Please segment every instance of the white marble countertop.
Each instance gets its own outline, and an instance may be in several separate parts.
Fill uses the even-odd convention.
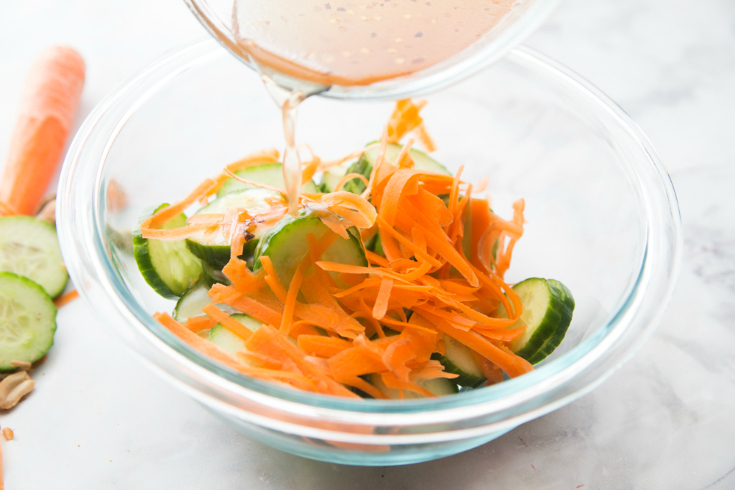
[[[671,173],[681,204],[685,241],[684,260],[677,289],[661,325],[641,351],[595,391],[568,406],[522,426],[481,447],[444,460],[405,467],[379,468],[348,467],[300,459],[252,442],[215,419],[193,401],[156,377],[97,323],[81,300],[61,310],[53,355],[35,374],[37,390],[15,409],[0,415],[0,425],[14,428],[16,439],[3,444],[6,488],[248,488],[606,488],[673,489],[735,488],[735,191],[735,3],[729,0],[567,0],[550,20],[527,43],[579,71],[619,103],[647,133]],[[129,0],[122,2],[86,0],[29,0],[3,2],[0,28],[0,156],[6,154],[21,85],[33,56],[47,44],[64,43],[77,47],[89,64],[81,117],[119,83],[166,52],[206,36],[181,0]]]

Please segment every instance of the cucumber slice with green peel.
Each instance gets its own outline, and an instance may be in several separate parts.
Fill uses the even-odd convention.
[[[549,355],[559,344],[563,338],[570,323],[574,304],[571,294],[567,296],[559,287],[542,278],[529,278],[513,286],[514,290],[519,296],[524,309],[519,322],[526,327],[524,333],[512,341],[510,347],[513,352],[534,364],[539,362]],[[501,305],[498,309],[498,317],[507,318],[507,313]]]
[[[43,287],[29,279],[10,272],[0,272],[0,371],[15,371],[18,367],[11,365],[12,361],[20,361],[34,363],[44,356],[53,344],[53,338],[57,327],[56,318],[57,310],[51,298]]]
[[[446,348],[446,354],[442,355],[438,353],[432,354],[432,359],[438,360],[444,367],[446,372],[453,373],[459,375],[457,378],[453,378],[451,381],[461,386],[470,387],[478,387],[487,381],[470,348],[450,337],[444,334],[442,338]]]
[[[571,291],[558,280],[549,279],[548,282],[552,289],[556,289],[556,291],[562,298],[564,302],[560,323],[553,335],[543,344],[535,354],[527,360],[533,364],[537,364],[550,355],[562,342],[571,323],[575,303]]]
[[[282,200],[281,193],[264,189],[254,188],[229,193],[216,199],[196,212],[195,214],[223,214],[232,209],[242,209],[247,211],[252,215],[266,212],[273,206],[268,202],[273,199]],[[195,256],[208,263],[214,268],[220,270],[230,261],[230,239],[222,234],[222,229],[211,232],[204,232],[193,235],[186,239],[186,244],[188,248]],[[264,232],[263,227],[257,227],[253,233],[249,234],[243,248],[243,253],[240,258],[250,261],[257,246],[258,241]]]
[[[187,248],[185,240],[175,241],[166,241],[143,238],[139,227],[133,234],[133,252],[138,267],[146,282],[160,295],[166,298],[174,299],[180,297],[198,278],[202,271],[200,261]],[[186,226],[186,216],[182,213],[167,221],[161,229],[172,229]],[[142,220],[164,208],[168,207],[168,204],[163,204],[150,213],[144,214]]]
[[[382,244],[379,233],[377,233],[370,238],[370,239],[366,241],[364,245],[366,249],[380,256],[385,257],[385,253],[383,249]]]
[[[243,179],[284,189],[285,185],[283,177],[283,169],[281,163],[269,163],[250,167],[234,172],[235,175]],[[257,188],[254,186],[238,181],[233,178],[227,179],[217,193],[218,198],[230,193],[242,190]],[[313,181],[309,180],[303,184],[301,188],[302,192],[311,193],[315,193],[319,191]]]
[[[364,156],[347,168],[345,174],[355,173],[362,175],[367,179],[369,179],[374,164]],[[357,178],[346,181],[341,190],[342,190],[356,194],[360,194],[365,190],[366,186],[362,180]]]
[[[339,182],[346,174],[349,167],[341,166],[334,166],[324,171],[321,182],[320,187],[320,191],[326,193],[333,192]]]
[[[447,175],[452,175],[444,166],[420,150],[412,149],[408,151],[414,162],[416,169],[428,172],[432,172]],[[358,173],[369,178],[380,151],[380,148],[376,146],[365,151],[357,162],[353,163],[344,173]],[[399,144],[388,144],[386,148],[385,158],[389,163],[394,164],[398,157],[403,146]],[[366,189],[365,183],[358,179],[353,179],[344,184],[343,190],[358,194],[362,193]]]
[[[0,271],[13,273],[26,277],[39,284],[52,298],[57,296],[63,291],[68,279],[68,275],[61,252],[55,227],[48,222],[28,216],[14,216],[0,218]]]
[[[175,306],[172,316],[179,322],[186,322],[187,318],[203,315],[202,308],[211,303],[211,298],[207,295],[210,288],[204,281],[199,281],[193,285],[180,297]]]
[[[428,172],[432,172],[447,175],[453,175],[445,166],[438,162],[422,151],[415,149],[410,149],[409,153],[414,162],[416,169]],[[385,158],[389,162],[394,164],[403,146],[399,144],[388,144],[386,148]],[[362,157],[366,159],[370,167],[371,172],[379,154],[380,148],[376,146],[365,151]]]
[[[308,214],[294,217],[286,216],[277,222],[261,239],[255,254],[254,270],[261,268],[259,257],[268,256],[271,260],[274,268],[283,286],[288,288],[292,278],[300,262],[309,251],[307,235],[312,233],[317,240],[330,229],[317,217]],[[358,231],[352,227],[348,229],[349,239],[338,237],[333,243],[322,255],[322,261],[361,266],[367,266],[364,248]],[[337,278],[338,274],[334,273],[335,280],[341,283]]]
[[[203,272],[202,277],[209,286],[218,283],[226,285],[230,285],[229,279],[223,274],[221,270],[216,268],[207,262],[202,260],[202,266]]]
[[[218,324],[210,330],[208,339],[222,349],[234,356],[238,351],[246,350],[245,344],[245,340],[222,324]],[[262,323],[255,319],[245,314],[235,314],[230,317],[239,322],[253,332],[259,328]]]
[[[211,298],[207,295],[210,288],[206,281],[201,280],[196,283],[179,298],[173,311],[172,316],[181,323],[186,322],[189,318],[199,316],[205,316],[201,309],[210,304]],[[225,304],[217,304],[217,307],[226,313],[231,315],[240,313],[237,309]]]
[[[458,393],[457,385],[450,380],[445,378],[436,378],[431,380],[421,381],[417,383],[421,387],[438,396],[445,396]],[[369,376],[369,382],[390,399],[401,399],[401,394],[399,389],[387,387],[379,374],[374,373]],[[421,399],[426,397],[418,393],[406,390],[403,390],[403,399]]]

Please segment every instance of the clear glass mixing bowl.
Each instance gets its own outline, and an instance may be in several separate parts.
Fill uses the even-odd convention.
[[[309,92],[320,92],[325,96],[346,99],[397,99],[432,92],[457,82],[479,71],[500,59],[532,33],[548,18],[561,0],[522,0],[515,2],[513,8],[502,20],[480,39],[467,48],[448,59],[415,73],[366,85],[350,86],[333,85],[328,87],[311,84],[304,85],[302,81],[254,63],[247,51],[242,48],[232,28],[233,16],[233,0],[183,0],[208,32],[236,57],[256,70],[262,70],[283,86]],[[248,2],[238,8],[246,10]]]
[[[211,40],[164,58],[110,96],[92,112],[75,138],[63,168],[58,195],[58,229],[66,263],[77,289],[100,320],[157,372],[249,437],[297,455],[333,462],[366,465],[403,464],[439,458],[480,445],[525,422],[568,404],[596,386],[639,348],[660,319],[676,275],[681,240],[678,209],[673,187],[649,142],[621,109],[574,73],[528,49],[513,50],[507,58],[469,80],[431,97],[424,117],[440,148],[435,157],[453,170],[464,163],[466,179],[473,181],[489,175],[494,210],[508,216],[512,200],[525,197],[528,221],[507,278],[512,282],[531,276],[554,277],[568,285],[578,301],[573,321],[564,344],[533,372],[498,385],[444,398],[404,401],[350,400],[299,392],[245,377],[191,350],[150,317],[154,311],[171,311],[174,302],[158,297],[143,280],[130,253],[130,234],[143,208],[183,198],[203,178],[218,173],[224,165],[254,150],[283,144],[280,116],[258,78]],[[324,158],[337,157],[377,138],[392,106],[382,102],[359,103],[315,98],[304,103],[300,124],[301,138]],[[126,203],[110,198],[112,186],[126,195]]]

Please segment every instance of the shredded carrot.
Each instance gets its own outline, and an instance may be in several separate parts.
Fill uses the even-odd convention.
[[[242,158],[226,166],[227,171],[235,172],[252,166],[278,162],[279,156],[278,150],[274,149],[269,149],[267,150],[257,151]]]
[[[191,317],[186,320],[184,324],[185,327],[194,333],[198,333],[211,328],[215,326],[219,322],[207,316],[198,316],[196,317]]]
[[[63,294],[55,299],[54,302],[56,308],[60,308],[73,301],[79,297],[79,294],[77,290],[73,290],[64,294]]]
[[[428,133],[426,129],[425,124],[423,122],[417,126],[413,131],[416,137],[418,142],[423,145],[426,150],[430,153],[437,150],[436,145],[432,138]]]
[[[218,308],[214,303],[210,303],[210,304],[202,308],[202,312],[208,315],[212,319],[223,325],[234,333],[246,340],[252,335],[252,331],[226,313]]]
[[[393,281],[388,278],[383,278],[381,282],[380,289],[373,310],[373,317],[377,320],[382,319],[385,315],[387,310],[391,292],[393,285]]]
[[[367,186],[368,182],[367,178],[361,174],[357,173],[351,173],[347,174],[339,180],[334,189],[334,191],[340,191],[345,184],[350,181],[356,179],[360,180]]]
[[[187,345],[242,373],[324,395],[355,397],[354,389],[378,399],[414,393],[425,397],[435,396],[422,384],[430,379],[455,379],[432,355],[446,353],[444,334],[470,348],[489,384],[501,381],[504,373],[513,378],[534,369],[527,361],[513,353],[508,346],[526,330],[518,319],[524,309],[519,296],[504,280],[515,244],[524,232],[523,201],[514,202],[512,219],[504,220],[490,210],[488,201],[474,197],[472,184],[462,181],[462,167],[452,176],[417,169],[411,156],[413,138],[403,145],[394,163],[386,162],[387,146],[412,132],[419,143],[431,151],[435,147],[419,114],[425,102],[399,101],[379,142],[367,147],[378,152],[369,177],[351,172],[339,180],[334,193],[301,193],[297,202],[302,212],[318,217],[329,230],[319,236],[306,234],[307,253],[288,258],[294,275],[285,284],[270,256],[258,256],[260,268],[254,273],[241,258],[246,236],[262,223],[274,224],[288,211],[283,198],[273,197],[270,209],[255,217],[240,209],[190,216],[185,227],[162,231],[164,223],[197,201],[206,202],[229,177],[285,196],[285,190],[236,177],[234,171],[278,159],[275,149],[257,153],[227,166],[221,175],[205,180],[184,200],[162,210],[141,223],[142,236],[165,240],[181,240],[195,232],[220,233],[230,241],[230,260],[222,270],[230,285],[213,284],[208,292],[211,302],[201,310],[206,315],[189,318],[183,325],[167,315],[157,313],[154,317]],[[345,264],[324,253],[339,239],[352,239],[356,228],[363,242],[379,238],[383,253],[365,250],[367,265]],[[245,349],[232,356],[196,334],[220,324],[245,340]],[[302,179],[309,180],[315,172],[360,156],[364,149],[337,160],[324,163],[309,147],[310,158],[302,167]],[[263,323],[253,332],[220,308],[224,304]],[[340,189],[353,178],[362,181],[367,187],[360,196]],[[363,379],[365,375],[379,376],[391,392],[385,392]],[[500,319],[500,305],[509,314]]]

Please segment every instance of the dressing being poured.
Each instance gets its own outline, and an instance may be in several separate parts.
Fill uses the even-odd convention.
[[[260,69],[269,92],[282,110],[286,145],[283,168],[290,213],[294,214],[297,209],[301,167],[295,141],[295,121],[298,104],[309,95],[334,85],[347,86],[361,86],[412,74],[440,63],[468,48],[486,35],[516,4],[516,0],[412,0],[376,1],[354,0],[234,0],[232,14],[232,30],[238,48]],[[277,83],[273,74],[283,74],[301,82],[287,88]]]

